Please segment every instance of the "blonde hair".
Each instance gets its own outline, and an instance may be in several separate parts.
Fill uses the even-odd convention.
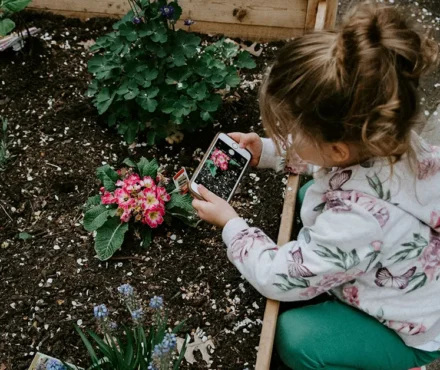
[[[418,34],[396,9],[371,3],[364,3],[355,8],[337,32],[317,32],[305,35],[292,41],[282,49],[265,77],[260,92],[260,106],[264,126],[269,136],[275,140],[279,146],[290,147],[293,141],[306,139],[316,143],[341,141],[359,144],[367,155],[394,158],[399,158],[403,154],[411,151],[411,130],[415,124],[419,109],[418,87],[420,78],[438,59],[438,44],[427,37]]]

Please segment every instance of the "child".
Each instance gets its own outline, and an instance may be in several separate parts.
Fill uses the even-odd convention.
[[[363,3],[336,33],[324,32],[309,34],[294,40],[281,51],[263,83],[260,100],[263,123],[270,139],[261,139],[255,134],[233,133],[232,137],[253,154],[253,166],[278,169],[283,162],[283,151],[290,172],[315,166],[315,183],[308,189],[300,212],[304,226],[296,240],[278,248],[259,228],[249,226],[230,205],[200,186],[200,193],[206,201],[194,200],[194,206],[202,219],[223,228],[223,239],[228,248],[228,257],[248,281],[265,297],[282,301],[307,300],[329,291],[338,299],[287,311],[279,317],[275,346],[282,360],[292,369],[406,369],[428,363],[440,356],[440,148],[427,145],[413,132],[419,108],[417,89],[420,77],[435,61],[438,55],[437,43],[417,35],[394,9]]]

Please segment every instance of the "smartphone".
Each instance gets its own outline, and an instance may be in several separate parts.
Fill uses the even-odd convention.
[[[212,142],[203,159],[193,176],[190,183],[190,191],[197,198],[202,199],[198,191],[198,185],[203,185],[212,192],[223,199],[229,202],[233,195],[251,159],[251,154],[248,150],[240,148],[237,142],[224,133],[219,133]]]

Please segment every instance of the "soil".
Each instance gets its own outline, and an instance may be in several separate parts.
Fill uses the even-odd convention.
[[[94,257],[93,238],[81,225],[83,205],[88,197],[97,193],[99,186],[95,176],[95,169],[105,163],[117,167],[126,158],[153,157],[166,166],[171,177],[183,164],[191,175],[203,156],[203,152],[218,131],[255,131],[262,134],[256,96],[257,85],[265,65],[277,49],[277,45],[265,45],[263,55],[257,58],[258,68],[244,76],[245,80],[234,97],[225,103],[214,126],[186,136],[181,144],[169,145],[164,142],[152,148],[141,142],[129,149],[117,133],[106,128],[95,109],[84,95],[90,78],[87,69],[88,52],[81,43],[107,33],[115,20],[93,19],[83,23],[77,20],[28,12],[23,14],[29,26],[41,27],[41,33],[26,52],[3,52],[0,61],[0,115],[9,118],[9,139],[14,159],[0,176],[0,315],[0,362],[8,369],[26,369],[37,351],[80,365],[86,365],[87,354],[72,324],[77,323],[84,328],[94,329],[93,305],[104,303],[108,306],[115,321],[124,321],[128,317],[117,299],[116,288],[123,283],[131,283],[144,301],[155,295],[162,295],[170,314],[170,324],[186,319],[184,330],[190,332],[200,328],[213,339],[216,347],[212,354],[212,369],[235,369],[252,368],[255,361],[265,301],[240,275],[227,259],[220,230],[203,223],[195,230],[176,222],[172,227],[159,230],[150,248],[145,251],[135,240],[127,241],[120,252],[107,262],[101,262]],[[262,228],[273,238],[277,236],[286,177],[271,172],[251,170],[244,177],[232,204],[243,217]],[[207,368],[200,355],[196,354],[197,363],[191,369]],[[21,240],[17,235],[23,232],[33,235],[31,239]]]

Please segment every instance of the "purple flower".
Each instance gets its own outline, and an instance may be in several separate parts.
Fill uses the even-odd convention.
[[[122,296],[126,297],[130,297],[133,295],[134,291],[133,287],[129,284],[124,284],[118,287],[118,291]]]
[[[174,13],[174,7],[170,5],[167,5],[160,8],[160,12],[162,16],[169,20],[172,19],[173,19]]]
[[[58,360],[54,359],[50,359],[46,364],[46,370],[67,370],[65,366]]]
[[[107,317],[108,315],[108,311],[107,307],[103,304],[99,305],[94,307],[94,314],[95,318],[99,319],[103,319]]]
[[[161,344],[162,346],[162,351],[163,353],[167,353],[175,349],[177,344],[177,342],[176,335],[174,334],[166,333]]]
[[[131,314],[133,320],[137,321],[141,319],[142,319],[144,313],[142,309],[143,308],[139,308],[139,309],[132,311]]]
[[[186,19],[185,21],[184,19],[184,25],[186,26],[190,26],[194,24],[196,22],[190,19]]]
[[[159,296],[154,296],[150,301],[149,306],[154,309],[161,309],[163,305],[163,298]]]
[[[134,24],[138,24],[141,23],[141,18],[140,18],[136,16],[134,17],[133,17],[132,21]]]
[[[112,322],[109,324],[109,328],[112,330],[116,330],[118,328],[118,324],[116,322]]]

